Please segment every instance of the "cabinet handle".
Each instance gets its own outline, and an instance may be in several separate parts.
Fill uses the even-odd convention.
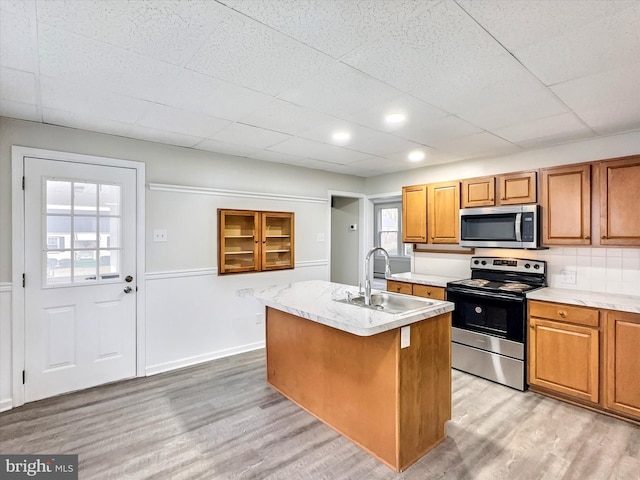
[[[600,238],[603,239],[607,239],[607,237],[608,236],[604,235]]]
[[[567,313],[565,311],[559,310],[558,313],[559,316],[564,318],[565,316],[566,318]]]
[[[590,236],[585,236],[584,239],[590,239]]]

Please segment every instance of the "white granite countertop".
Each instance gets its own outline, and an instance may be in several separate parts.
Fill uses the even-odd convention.
[[[640,296],[635,296],[596,292],[568,289],[553,288],[549,287],[536,290],[527,294],[527,299],[545,301],[612,310],[622,311],[634,313],[640,313]]]
[[[357,287],[317,280],[311,280],[262,288],[244,289],[237,292],[241,297],[253,297],[265,305],[319,323],[360,336],[368,336],[401,327],[454,310],[454,304],[450,302],[429,299],[426,307],[399,314],[394,314],[334,301],[336,299],[345,299],[348,291],[355,295],[359,291]],[[373,294],[380,291],[372,290]]]
[[[389,280],[410,283],[441,287],[446,287],[448,282],[460,280],[467,277],[453,277],[433,275],[421,274],[409,272],[402,273],[394,274],[387,278]]]

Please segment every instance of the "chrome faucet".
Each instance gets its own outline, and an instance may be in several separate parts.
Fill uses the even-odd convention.
[[[364,301],[367,306],[371,304],[371,277],[372,275],[370,265],[370,258],[376,251],[380,251],[385,258],[385,278],[389,278],[391,274],[390,265],[390,259],[388,253],[384,248],[380,247],[374,247],[369,250],[366,256],[365,261],[365,282]]]

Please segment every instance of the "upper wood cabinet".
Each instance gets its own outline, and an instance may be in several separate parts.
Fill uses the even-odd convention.
[[[489,206],[495,206],[495,182],[496,180],[494,176],[480,178],[466,179],[461,181],[461,207],[463,208]]]
[[[403,242],[408,243],[427,243],[427,185],[416,185],[412,186],[403,187],[402,192],[402,234]]]
[[[537,174],[534,170],[533,172],[524,172],[501,175],[497,177],[498,190],[497,205],[508,205],[519,204],[536,203],[537,199],[537,186],[536,182]]]
[[[600,198],[600,245],[606,245],[635,246],[640,245],[640,208],[638,208],[637,196],[640,191],[640,155],[631,157],[600,162],[598,166],[599,170]]]
[[[579,165],[545,169],[541,170],[542,238],[542,244],[547,245],[561,244],[586,245],[591,244],[591,165]]]
[[[428,195],[428,216],[428,239],[427,243],[436,244],[455,244],[459,243],[460,182],[454,181],[427,185]]]
[[[267,270],[289,269],[294,267],[294,214],[290,212],[270,212],[218,209],[218,274],[240,273]]]
[[[638,381],[638,373],[640,369],[640,356],[637,351],[640,344],[640,314],[612,311],[608,311],[606,317],[607,352],[605,361],[606,367],[606,392],[605,407],[614,411],[640,418],[640,381]]]

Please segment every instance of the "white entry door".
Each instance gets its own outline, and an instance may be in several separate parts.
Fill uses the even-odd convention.
[[[132,169],[26,157],[24,161],[25,189],[25,398],[27,402],[135,376],[136,366],[136,171]]]

